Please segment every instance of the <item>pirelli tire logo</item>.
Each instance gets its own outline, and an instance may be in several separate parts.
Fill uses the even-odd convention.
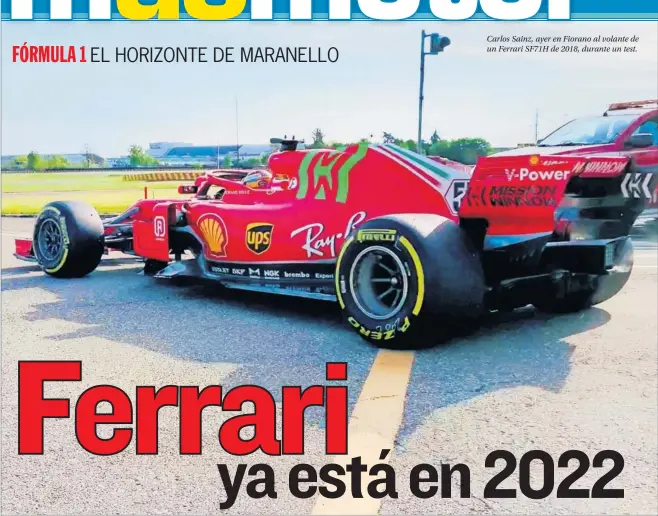
[[[272,240],[273,228],[274,228],[273,224],[258,222],[260,223],[252,223],[247,226],[246,231],[246,245],[248,249],[256,255],[260,255],[266,252],[270,248]]]
[[[391,243],[395,241],[397,233],[397,231],[393,229],[362,229],[357,231],[356,238],[357,242],[366,242]]]

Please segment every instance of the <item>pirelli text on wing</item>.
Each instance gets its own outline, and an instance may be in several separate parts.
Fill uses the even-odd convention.
[[[338,61],[339,57],[339,50],[335,47],[324,48],[320,47],[241,47],[240,58],[241,62],[262,63],[287,63],[291,62],[296,63],[334,63]]]

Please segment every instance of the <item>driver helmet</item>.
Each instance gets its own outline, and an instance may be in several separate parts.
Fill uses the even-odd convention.
[[[242,181],[244,185],[250,188],[255,189],[262,188],[266,188],[270,185],[272,174],[267,171],[263,170],[249,173],[244,177]]]

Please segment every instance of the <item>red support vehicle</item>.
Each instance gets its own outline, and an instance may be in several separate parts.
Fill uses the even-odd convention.
[[[55,202],[45,206],[35,222],[33,239],[16,241],[16,256],[37,262],[49,276],[78,277],[92,273],[108,248],[143,257],[145,272],[159,278],[191,277],[214,281],[226,287],[337,301],[348,325],[366,340],[387,347],[414,347],[437,343],[448,336],[456,325],[476,319],[486,311],[512,309],[530,304],[552,312],[575,311],[603,301],[619,292],[631,274],[633,253],[629,230],[648,202],[647,189],[654,189],[658,170],[638,152],[565,155],[507,155],[481,158],[474,171],[445,165],[394,145],[355,145],[343,150],[297,150],[298,140],[272,139],[282,147],[270,157],[267,170],[210,172],[178,190],[191,196],[183,200],[143,199],[117,217],[102,220],[91,206],[78,202]],[[639,150],[647,137],[635,132],[628,136]]]

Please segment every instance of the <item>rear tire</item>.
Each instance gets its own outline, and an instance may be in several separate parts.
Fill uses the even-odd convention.
[[[399,349],[423,348],[438,344],[450,337],[464,320],[482,313],[485,288],[483,272],[477,254],[460,228],[451,221],[436,215],[398,215],[374,219],[362,225],[344,244],[336,264],[336,287],[337,297],[347,322],[362,338],[380,347]]]
[[[34,253],[41,268],[49,275],[62,278],[79,278],[87,275],[96,269],[102,257],[104,249],[104,231],[103,224],[96,210],[89,204],[79,201],[58,201],[49,204],[44,207],[38,216],[34,227],[33,240]]]

